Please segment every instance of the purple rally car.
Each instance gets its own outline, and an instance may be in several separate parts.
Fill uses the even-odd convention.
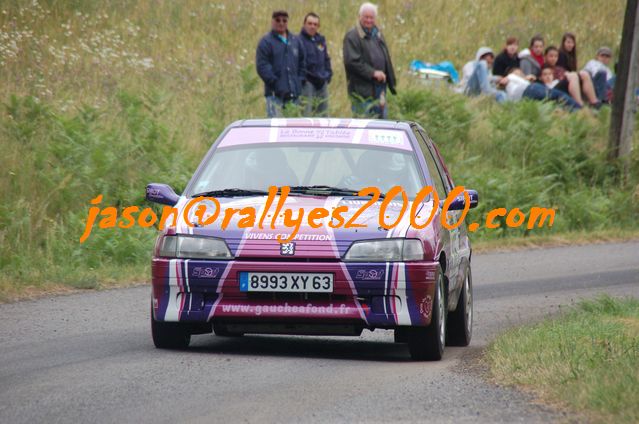
[[[466,346],[471,340],[472,326],[471,248],[465,224],[450,230],[443,226],[441,216],[445,196],[455,187],[439,153],[423,129],[416,123],[374,120],[300,118],[238,121],[229,126],[214,143],[181,196],[164,184],[149,184],[146,199],[173,207],[196,224],[190,227],[183,219],[163,230],[157,238],[152,263],[152,300],[151,323],[153,340],[157,348],[186,348],[192,335],[214,332],[219,336],[239,336],[248,333],[326,335],[359,335],[363,329],[393,329],[396,343],[407,343],[412,359],[439,360],[446,345]],[[291,187],[284,205],[292,217],[319,207],[332,212],[343,205],[341,219],[347,222],[357,214],[355,222],[366,226],[348,228],[336,224],[334,215],[324,218],[323,225],[310,226],[304,219],[294,237],[273,204],[267,205],[269,187]],[[183,211],[189,202],[200,195],[218,199],[221,214],[206,225],[198,225],[193,208]],[[434,186],[441,200],[435,205],[432,196],[421,199],[413,209],[423,220],[432,213],[432,222],[422,229],[410,224],[409,213],[413,201],[424,186]],[[254,207],[258,218],[268,211],[267,222],[247,228],[237,228],[243,218],[239,212],[223,222],[226,209],[246,211]],[[446,215],[450,222],[456,222],[463,208],[477,206],[477,192],[468,190],[470,205],[466,205],[463,196],[451,202]],[[406,209],[400,195],[384,203],[384,194],[397,185],[403,187],[408,201]],[[360,188],[378,186],[383,196],[373,203],[370,196],[357,196]],[[398,224],[388,230],[377,221],[382,206],[386,222]],[[277,237],[292,239],[281,244]]]

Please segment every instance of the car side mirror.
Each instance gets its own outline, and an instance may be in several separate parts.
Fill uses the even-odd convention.
[[[179,197],[175,192],[169,185],[157,183],[149,183],[146,188],[146,200],[156,203],[172,206],[178,203]]]
[[[450,204],[448,210],[450,211],[459,210],[463,210],[465,206],[464,197],[463,193],[454,199]],[[478,193],[476,190],[468,189],[467,188],[466,192],[469,196],[470,200],[470,209],[478,207],[479,199]],[[440,208],[444,203],[444,199],[440,203]]]

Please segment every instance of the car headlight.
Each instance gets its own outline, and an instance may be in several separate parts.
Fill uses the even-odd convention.
[[[177,236],[165,236],[162,241],[162,244],[159,250],[159,256],[175,258],[210,259],[220,259],[225,260],[232,259],[231,253],[224,240],[218,238],[195,236],[175,235]]]
[[[361,262],[397,262],[423,260],[424,253],[421,241],[416,239],[386,239],[384,240],[359,241],[352,244],[344,257],[344,261]]]

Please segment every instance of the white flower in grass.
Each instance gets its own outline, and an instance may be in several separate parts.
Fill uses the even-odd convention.
[[[152,58],[144,58],[140,61],[139,62],[140,64],[143,68],[148,70],[149,69],[153,68],[154,66]]]

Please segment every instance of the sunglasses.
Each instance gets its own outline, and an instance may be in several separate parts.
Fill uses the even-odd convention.
[[[275,22],[280,23],[287,23],[288,21],[288,19],[286,18],[274,18]]]

